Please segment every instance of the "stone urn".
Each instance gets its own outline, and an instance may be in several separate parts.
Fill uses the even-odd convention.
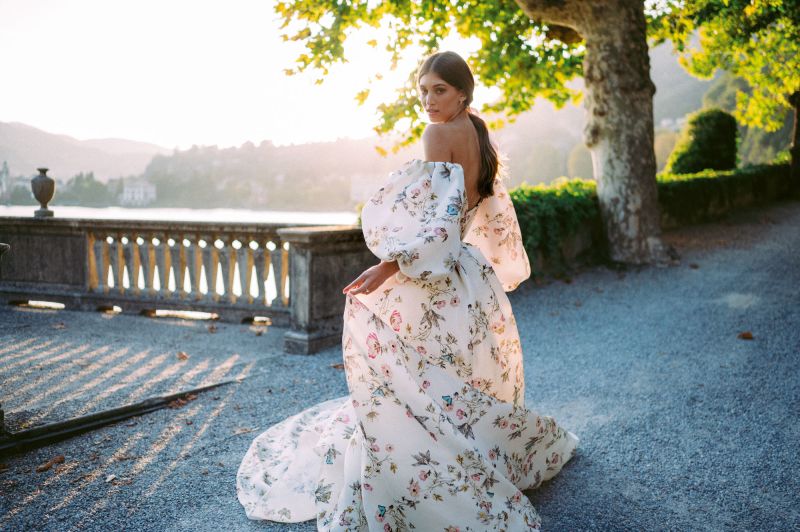
[[[55,181],[45,174],[49,168],[36,168],[40,173],[30,181],[35,199],[40,202],[41,208],[35,211],[34,217],[52,217],[54,212],[47,208],[47,203],[52,200],[55,190]]]

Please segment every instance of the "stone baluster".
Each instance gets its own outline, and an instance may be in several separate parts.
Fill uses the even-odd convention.
[[[158,245],[154,248],[156,264],[158,269],[159,293],[165,297],[169,292],[168,285],[169,279],[170,257],[169,247],[167,241],[167,237],[163,234],[159,234],[157,237],[159,241]]]
[[[114,287],[116,293],[123,294],[124,292],[123,279],[123,271],[122,266],[123,262],[122,253],[122,245],[120,241],[120,235],[116,234],[112,236],[112,241],[109,245],[109,249],[111,273],[112,278],[114,281]]]
[[[139,262],[137,257],[138,253],[137,245],[133,237],[124,236],[123,238],[128,241],[124,243],[122,237],[120,241],[123,247],[123,255],[128,276],[129,285],[129,289],[134,295],[139,293],[138,281],[139,277],[138,272]]]
[[[274,282],[276,290],[276,296],[270,305],[275,306],[280,306],[283,304],[284,292],[284,284],[282,280],[284,276],[283,250],[281,245],[281,241],[276,238],[272,241],[276,249],[270,250],[270,257],[273,270]]]
[[[242,292],[239,302],[253,303],[253,298],[250,293],[250,288],[252,276],[252,250],[249,245],[250,238],[240,238],[241,246],[237,253],[237,258],[239,273],[240,284]]]
[[[207,244],[203,258],[203,262],[208,288],[205,299],[209,301],[218,301],[219,297],[216,290],[218,267],[219,260],[216,245],[215,247],[216,236],[212,235],[209,237],[205,237]]]
[[[200,246],[200,241],[203,239],[197,234],[192,242],[190,271],[193,299],[200,300],[204,297],[201,290],[201,284],[203,257],[207,250]]]
[[[144,277],[144,289],[147,295],[152,296],[155,294],[154,281],[154,273],[155,259],[153,241],[153,236],[148,234],[142,238],[142,244],[139,244],[140,259],[142,264],[142,268]]]
[[[166,242],[169,255],[170,265],[175,282],[175,290],[168,295],[173,298],[179,298],[182,289],[183,273],[181,270],[181,251],[182,243],[176,238],[173,240],[174,244],[170,247],[168,241]],[[166,276],[166,279],[169,283],[169,271]],[[169,290],[168,285],[164,290]]]
[[[106,293],[109,288],[107,284],[108,280],[108,267],[109,263],[108,246],[104,233],[95,233],[93,245],[96,279],[97,283],[95,291]]]
[[[235,302],[235,296],[233,293],[233,268],[235,257],[234,250],[231,246],[230,239],[226,236],[219,239],[223,242],[222,248],[218,251],[218,255],[221,268],[222,279],[225,299],[231,302]]]
[[[262,242],[253,252],[253,261],[256,273],[256,277],[258,286],[258,302],[262,305],[267,305],[265,284],[268,278],[269,266],[269,250],[266,249]]]

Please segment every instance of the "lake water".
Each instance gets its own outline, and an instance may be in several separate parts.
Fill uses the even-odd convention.
[[[48,207],[53,211],[56,218],[124,219],[164,220],[171,221],[195,221],[263,223],[295,223],[299,222],[325,225],[329,224],[344,225],[356,224],[357,213],[350,211],[314,212],[298,211],[262,211],[238,209],[143,208],[132,208],[116,207],[98,208],[52,205]],[[0,205],[0,216],[11,216],[32,217],[37,206],[12,206]]]

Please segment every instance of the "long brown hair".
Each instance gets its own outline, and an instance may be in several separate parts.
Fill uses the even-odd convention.
[[[481,165],[478,182],[478,190],[481,197],[492,196],[494,180],[499,168],[498,155],[490,140],[487,126],[483,120],[471,111],[469,106],[473,100],[474,78],[470,68],[461,56],[451,51],[433,53],[426,59],[417,72],[417,84],[423,75],[432,72],[441,77],[444,81],[465,93],[466,97],[464,104],[469,117],[476,129],[479,141]]]

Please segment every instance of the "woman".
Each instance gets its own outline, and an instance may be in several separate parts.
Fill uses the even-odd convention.
[[[293,522],[316,518],[319,530],[535,530],[542,524],[536,510],[520,490],[534,488],[556,475],[574,454],[579,439],[547,417],[525,408],[522,354],[515,321],[506,293],[531,275],[513,206],[497,173],[498,161],[484,122],[469,110],[475,81],[465,61],[453,52],[430,55],[421,67],[417,77],[421,100],[432,121],[423,134],[425,161],[413,160],[389,176],[388,182],[367,203],[361,213],[366,244],[382,262],[370,268],[342,290],[346,295],[342,344],[349,395],[315,405],[268,429],[253,442],[237,473],[237,494],[249,518]]]

